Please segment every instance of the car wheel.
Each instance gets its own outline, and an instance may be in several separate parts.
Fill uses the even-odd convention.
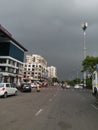
[[[7,98],[7,92],[4,93],[4,98]]]

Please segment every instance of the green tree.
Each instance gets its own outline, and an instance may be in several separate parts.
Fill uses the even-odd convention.
[[[80,78],[76,78],[72,80],[68,80],[67,83],[72,86],[74,86],[76,84],[80,84],[81,83],[81,79]]]
[[[98,57],[88,56],[83,60],[82,65],[83,67],[82,72],[86,71],[87,73],[88,75],[89,73],[89,77],[87,76],[86,80],[86,84],[87,88],[91,88],[92,86],[92,74],[95,70],[96,68],[96,64],[98,64]]]
[[[82,72],[86,71],[87,72],[88,72],[91,76],[93,72],[94,72],[96,64],[98,64],[98,57],[88,56],[83,60],[82,65],[83,67]]]
[[[86,86],[88,89],[92,89],[92,78],[91,77],[87,77],[86,82]]]

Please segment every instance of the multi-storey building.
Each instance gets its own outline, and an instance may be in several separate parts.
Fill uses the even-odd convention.
[[[23,77],[23,70],[24,56],[24,52],[28,50],[24,48],[19,42],[15,40],[12,36],[5,28],[0,25],[0,82],[9,82],[20,83],[22,81]]]
[[[57,78],[57,71],[56,67],[52,66],[48,67],[47,66],[48,74],[48,78]]]
[[[44,57],[41,56],[36,54],[32,54],[34,55],[26,55],[26,60],[24,64],[24,80],[27,81],[32,82],[30,81],[39,80],[44,80],[42,79],[47,78],[47,62]]]

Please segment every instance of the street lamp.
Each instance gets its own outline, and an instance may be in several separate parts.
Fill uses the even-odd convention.
[[[85,21],[82,25],[83,32],[84,40],[83,44],[84,42],[83,46],[84,56],[84,60],[86,57],[86,49],[87,51],[86,46],[85,42],[86,43],[85,41],[86,35],[86,30],[88,26],[88,23],[86,22]],[[85,87],[86,83],[86,70],[83,75],[84,85]]]

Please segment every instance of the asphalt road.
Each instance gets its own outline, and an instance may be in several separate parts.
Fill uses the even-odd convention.
[[[50,88],[45,88],[41,89],[41,92],[37,93],[34,88],[31,93],[23,93],[19,92],[17,96],[12,96],[5,99],[1,98],[0,99],[0,130],[98,130],[98,106],[94,97],[92,96],[91,91],[87,90],[78,90],[70,89],[62,90],[61,88],[55,87],[48,87]]]

